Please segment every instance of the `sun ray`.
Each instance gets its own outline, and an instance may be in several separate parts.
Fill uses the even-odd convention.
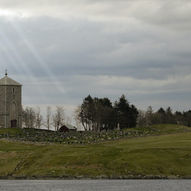
[[[22,78],[24,78],[24,76],[21,76],[22,72],[26,77],[27,75],[27,81],[25,77],[25,83],[26,81],[30,82],[35,82],[35,84],[38,84],[38,80],[35,76],[34,72],[28,67],[27,66],[24,59],[21,54],[21,52],[19,52],[15,45],[11,40],[8,35],[7,33],[2,30],[0,30],[1,42],[4,45],[0,48],[4,47],[4,51],[2,55],[4,59],[4,63],[2,63],[1,67],[4,66],[4,68],[8,68],[10,72],[11,70],[11,68],[17,72],[20,76]],[[36,91],[37,91],[41,94],[39,95],[43,95],[43,90],[41,87],[37,86],[36,87]],[[41,98],[39,99],[44,100],[44,96]],[[8,62],[9,64],[6,63]],[[26,85],[25,86],[26,88]]]
[[[24,30],[18,23],[17,25],[13,22],[12,21],[12,25],[19,36],[21,38],[22,38],[26,46],[37,62],[43,71],[45,71],[50,80],[53,82],[59,92],[64,93],[65,93],[65,91],[63,87],[61,85],[59,81],[51,71],[43,59],[38,53],[32,42],[30,42],[30,41],[25,34]]]
[[[24,59],[22,58],[21,53],[19,53],[15,46],[8,37],[6,33],[1,30],[0,33],[1,37],[2,35],[1,42],[3,42],[3,47],[5,47],[4,50],[7,46],[7,48],[9,51],[10,52],[6,52],[6,49],[3,53],[5,54],[2,56],[6,57],[7,61],[8,59],[10,64],[11,64],[11,68],[15,68],[13,69],[18,72],[23,70],[24,73],[27,74],[28,77],[33,76],[33,72],[27,68],[25,62],[24,64]]]

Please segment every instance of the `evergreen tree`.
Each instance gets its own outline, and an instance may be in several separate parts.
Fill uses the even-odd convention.
[[[121,129],[125,128],[129,128],[137,126],[136,125],[137,118],[138,116],[138,112],[135,106],[133,105],[130,106],[128,101],[127,100],[123,94],[119,99],[119,101],[116,101],[115,104],[115,108],[117,115],[117,121]]]

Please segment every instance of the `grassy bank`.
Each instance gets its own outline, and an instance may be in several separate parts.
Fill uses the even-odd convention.
[[[43,144],[39,143],[31,144],[24,142],[13,141],[4,139],[0,140],[0,176],[3,177],[51,177],[72,178],[76,177],[91,178],[136,178],[153,177],[191,177],[191,132],[187,131],[190,129],[182,129],[183,127],[177,127],[173,134],[161,135],[163,130],[164,126],[159,126],[156,134],[161,136],[149,136],[143,137],[125,138],[118,140],[104,142],[102,143],[81,145],[77,144],[70,145],[66,144]],[[170,131],[170,126],[168,131]]]

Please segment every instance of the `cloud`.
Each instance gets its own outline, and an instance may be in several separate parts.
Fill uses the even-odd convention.
[[[134,17],[140,19],[152,20],[159,23],[165,23],[179,21],[187,21],[190,15],[191,4],[189,0],[181,0],[183,1],[175,0],[168,0],[164,1],[158,0],[117,0],[119,1],[111,0],[77,0],[72,0],[68,1],[64,0],[45,0],[47,1],[41,0],[26,1],[22,0],[1,0],[0,4],[2,9],[12,11],[29,14],[31,16],[55,16],[64,17],[67,15],[80,18],[78,17],[91,18],[100,19],[101,17],[109,19],[110,18],[120,18],[120,19],[129,17],[133,18]]]
[[[93,96],[109,97],[113,100],[117,99],[123,93],[127,95],[131,102],[143,108],[149,105],[160,106],[172,105],[176,108],[188,108],[187,104],[189,100],[190,89],[189,84],[191,67],[190,63],[191,59],[190,51],[191,47],[190,38],[190,15],[191,9],[190,2],[186,0],[180,1],[176,0],[172,1],[146,0],[120,0],[116,1],[98,0],[73,0],[69,1],[61,0],[48,1],[38,0],[29,1],[15,0],[0,0],[0,40],[1,38],[0,51],[1,69],[9,68],[10,76],[21,82],[23,85],[24,104],[55,104],[69,104],[70,108],[81,103],[83,98],[89,94]]]
[[[64,0],[35,0],[31,1],[17,0],[1,0],[0,3],[1,9],[0,14],[3,10],[8,16],[8,12],[12,12],[12,15],[23,17],[35,17],[46,16],[64,19],[68,20],[77,19],[84,19],[98,21],[123,22],[138,20],[144,22],[165,27],[172,28],[180,30],[190,30],[191,3],[189,0],[168,0],[164,1],[160,0],[120,0],[116,1],[112,0],[72,0],[68,1]]]

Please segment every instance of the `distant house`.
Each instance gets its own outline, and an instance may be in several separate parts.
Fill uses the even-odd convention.
[[[78,129],[74,126],[67,124],[68,125],[64,125],[60,127],[59,132],[76,132],[77,130]]]

